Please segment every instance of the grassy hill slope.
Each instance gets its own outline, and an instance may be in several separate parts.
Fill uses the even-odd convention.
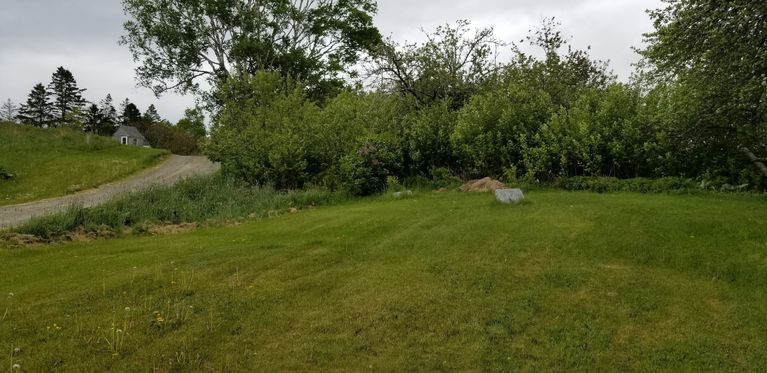
[[[402,200],[381,198],[316,209],[231,227],[205,229],[183,234],[79,243],[0,252],[4,275],[0,276],[0,352],[0,367],[19,363],[24,370],[107,371],[180,371],[378,370],[393,371],[512,370],[666,370],[765,371],[767,365],[767,202],[756,197],[617,194],[600,195],[576,192],[531,192],[527,203],[517,206],[496,205],[491,195],[425,194]]]
[[[167,152],[160,150],[122,146],[111,139],[88,135],[66,129],[47,130],[8,124],[0,124],[0,168],[5,169],[14,176],[9,180],[0,180],[0,205],[7,205],[58,196],[97,186],[101,184],[121,178],[158,162]]]

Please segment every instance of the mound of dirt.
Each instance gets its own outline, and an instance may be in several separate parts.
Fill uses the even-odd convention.
[[[169,224],[153,225],[148,228],[148,232],[153,235],[157,235],[174,234],[190,232],[200,227],[198,223],[182,223],[180,224]]]
[[[10,233],[2,236],[2,240],[4,241],[12,247],[24,246],[37,244],[46,243],[47,241],[39,237],[32,235],[24,234]]]
[[[461,186],[459,190],[462,192],[474,193],[478,193],[493,192],[499,189],[505,189],[507,188],[504,184],[499,181],[487,177],[485,178],[476,180],[472,180]]]

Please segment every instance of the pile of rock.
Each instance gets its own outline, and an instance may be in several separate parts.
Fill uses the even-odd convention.
[[[506,189],[507,187],[501,182],[488,177],[476,180],[472,180],[461,186],[459,190],[462,192],[481,193],[489,192],[493,192],[499,189]]]
[[[472,180],[460,187],[460,192],[473,193],[479,193],[494,192],[497,200],[502,203],[506,204],[519,203],[524,200],[524,195],[521,189],[511,189],[499,181],[498,181],[488,177],[482,179]]]

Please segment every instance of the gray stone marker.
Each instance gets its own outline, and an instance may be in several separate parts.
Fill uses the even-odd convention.
[[[496,200],[500,202],[506,204],[519,203],[523,201],[525,197],[521,189],[499,189],[495,191]]]

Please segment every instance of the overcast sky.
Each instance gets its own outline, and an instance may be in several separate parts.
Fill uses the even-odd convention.
[[[125,20],[120,0],[3,0],[0,9],[0,101],[9,98],[18,103],[25,101],[31,87],[40,82],[47,85],[55,68],[62,65],[72,71],[81,88],[87,89],[84,95],[89,101],[98,101],[110,92],[117,103],[128,97],[143,110],[153,102],[163,117],[176,122],[181,116],[185,108],[194,105],[194,98],[168,94],[157,100],[149,89],[136,87],[134,72],[135,65],[126,47],[117,45],[117,41],[123,33],[122,24]],[[462,1],[427,0],[379,0],[379,11],[375,22],[383,34],[396,40],[413,42],[422,40],[421,27],[430,30],[441,24],[468,18],[474,27],[494,26],[498,37],[506,42],[519,41],[545,17],[556,17],[562,24],[563,32],[573,37],[573,45],[579,48],[591,47],[592,57],[611,61],[611,66],[621,79],[627,79],[637,58],[631,47],[641,45],[642,33],[651,31],[652,25],[644,10],[661,7],[660,0],[488,0]]]

